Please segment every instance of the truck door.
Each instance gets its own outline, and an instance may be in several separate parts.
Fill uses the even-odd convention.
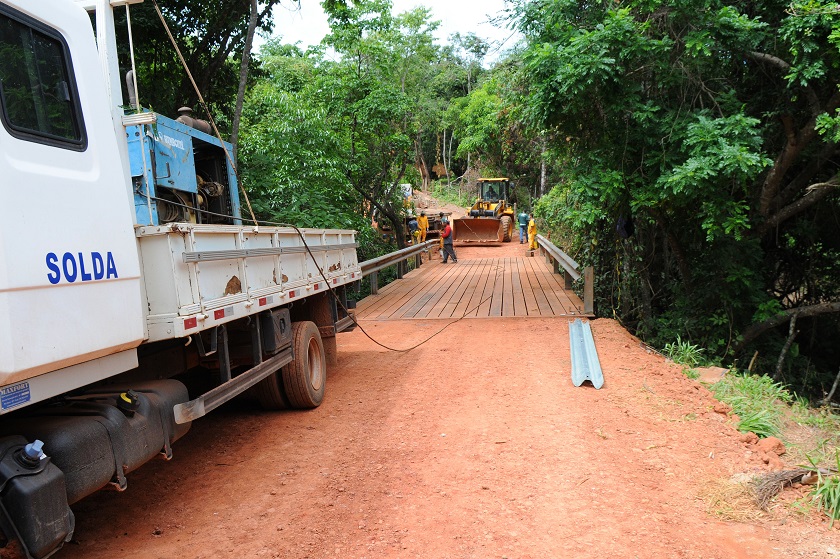
[[[119,372],[137,364],[134,349],[143,338],[139,265],[129,197],[128,169],[123,169],[90,19],[76,3],[57,0],[0,0],[0,229],[0,414]]]

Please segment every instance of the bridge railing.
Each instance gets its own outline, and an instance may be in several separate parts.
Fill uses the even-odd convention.
[[[419,268],[422,262],[421,256],[421,252],[427,251],[430,246],[438,244],[439,240],[430,240],[390,253],[360,263],[363,277],[370,276],[370,293],[374,295],[378,294],[378,272],[393,265],[397,265],[397,279],[401,279],[405,272],[405,267],[404,262],[411,257],[415,257],[415,266]]]
[[[579,280],[581,276],[578,263],[568,255],[556,246],[548,239],[541,235],[537,235],[536,239],[541,255],[545,257],[548,263],[553,265],[554,273],[563,273],[565,286],[566,289],[571,289],[573,282]],[[589,314],[594,314],[594,268],[590,266],[583,269],[584,286],[583,293],[584,313]]]

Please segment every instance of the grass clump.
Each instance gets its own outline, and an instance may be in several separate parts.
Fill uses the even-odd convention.
[[[818,480],[812,492],[812,496],[818,506],[830,519],[830,525],[833,526],[834,522],[840,519],[840,477],[837,472],[840,471],[840,452],[837,452],[835,456],[836,468],[832,474],[824,474],[818,470],[819,476]]]
[[[744,432],[752,431],[760,437],[765,437],[779,434],[782,427],[787,409],[787,404],[791,403],[793,399],[789,392],[781,385],[766,376],[733,374],[725,376],[722,380],[712,385],[710,389],[718,400],[729,405],[740,420],[738,427],[739,431]]]
[[[664,354],[670,359],[676,363],[683,365],[691,369],[699,365],[703,364],[705,360],[702,355],[703,349],[696,345],[694,345],[687,341],[683,341],[678,335],[677,340],[673,343],[666,344],[664,348]]]

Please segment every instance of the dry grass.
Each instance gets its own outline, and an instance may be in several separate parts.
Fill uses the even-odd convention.
[[[758,520],[768,515],[756,506],[755,487],[753,483],[720,479],[707,483],[699,496],[707,504],[707,512],[723,520],[744,522]]]

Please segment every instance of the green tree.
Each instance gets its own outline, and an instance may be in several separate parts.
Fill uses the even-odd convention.
[[[252,2],[240,0],[220,0],[212,2],[203,2],[196,0],[156,0],[158,5],[180,49],[202,95],[207,101],[215,119],[228,124],[232,121],[240,78],[240,70],[247,39]],[[151,0],[130,7],[133,33],[140,103],[161,113],[175,116],[180,106],[190,105],[197,109],[198,99],[189,78],[185,73]],[[253,28],[258,32],[270,32],[272,28],[271,11],[281,0],[260,0]],[[124,72],[131,68],[128,50],[128,37],[122,37],[118,43],[122,49],[120,60]],[[119,19],[125,18],[125,11],[117,10],[116,14]],[[125,25],[117,25],[118,32],[125,33]]]
[[[521,77],[523,115],[533,128],[547,131],[557,155],[564,154],[565,171],[555,191],[538,206],[543,217],[575,239],[577,248],[601,269],[602,300],[629,324],[664,343],[680,335],[723,353],[738,345],[738,332],[751,333],[750,323],[762,323],[769,308],[812,313],[835,311],[838,264],[837,187],[840,183],[837,142],[840,13],[834,0],[785,1],[651,0],[595,3],[572,0],[519,0],[515,9],[517,25],[526,38]],[[621,240],[616,230],[632,217],[636,232],[630,241]],[[822,246],[818,266],[806,261],[804,247]],[[807,328],[837,327],[836,319],[809,322]],[[784,245],[800,247],[795,254]],[[819,342],[810,347],[819,354]]]
[[[422,110],[418,99],[425,83],[421,68],[425,68],[434,52],[431,34],[437,24],[428,21],[429,11],[420,9],[394,18],[389,0],[366,0],[327,9],[332,32],[323,41],[340,55],[340,61],[327,65],[320,86],[325,104],[337,133],[342,139],[347,180],[381,217],[392,224],[399,247],[404,244],[404,209],[399,185],[416,156],[415,146]]]

